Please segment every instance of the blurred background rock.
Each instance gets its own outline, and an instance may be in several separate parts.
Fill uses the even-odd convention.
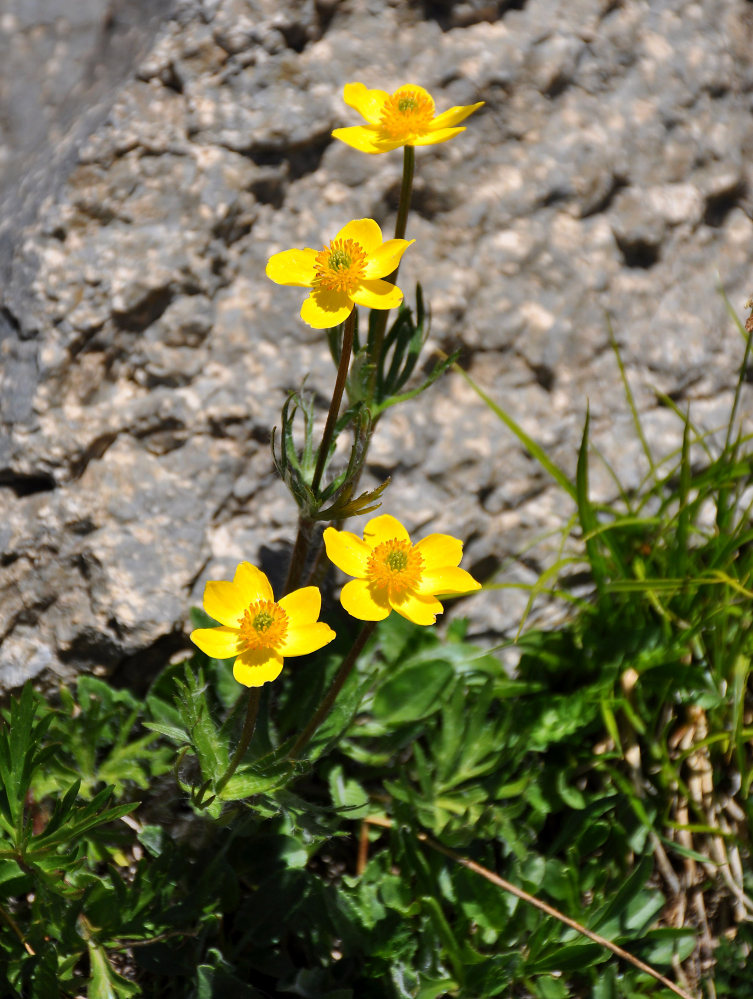
[[[85,668],[136,681],[184,649],[187,613],[208,578],[227,578],[241,558],[257,562],[279,578],[297,512],[272,472],[268,442],[286,392],[302,381],[325,400],[332,376],[324,338],[299,321],[300,292],[271,285],[263,273],[269,254],[295,245],[319,246],[349,219],[370,215],[390,230],[399,194],[401,155],[366,157],[331,139],[331,129],[360,121],[342,102],[342,85],[353,80],[388,89],[418,81],[434,95],[439,108],[485,100],[460,138],[418,151],[411,246],[399,281],[409,297],[420,278],[434,314],[428,350],[461,348],[463,366],[571,473],[589,401],[594,441],[629,490],[646,473],[609,343],[611,321],[652,443],[661,456],[676,447],[682,430],[663,393],[708,429],[724,425],[743,347],[717,288],[720,281],[740,315],[751,290],[751,152],[753,145],[753,5],[743,0],[462,0],[174,0],[4,0],[0,23],[0,685],[7,689],[34,675],[53,683]],[[390,414],[379,425],[368,470],[373,481],[394,474],[383,506],[419,534],[442,529],[467,539],[465,567],[484,577],[532,583],[556,551],[557,536],[528,547],[571,515],[563,496],[456,374]],[[490,591],[457,606],[483,641],[515,632],[526,598],[522,592]],[[606,467],[593,463],[593,491],[607,502],[617,491]]]

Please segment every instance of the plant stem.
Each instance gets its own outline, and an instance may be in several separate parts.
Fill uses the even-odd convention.
[[[396,221],[394,238],[403,239],[405,235],[409,210],[411,202],[415,160],[415,150],[413,146],[404,145],[403,173],[398,211]],[[372,367],[369,389],[372,397],[376,383],[387,322],[388,312],[383,310],[377,318],[373,340],[370,346],[370,360]],[[384,279],[388,282],[394,284],[398,278],[399,264],[394,271]]]
[[[311,490],[316,498],[324,470],[328,453],[341,404],[348,372],[354,336],[355,322],[355,305],[344,325],[342,346],[336,379],[311,484]],[[310,517],[300,516],[296,538],[283,590],[285,596],[298,586],[303,573],[310,546],[314,523]]]
[[[311,536],[314,524],[310,518],[301,515],[299,518],[296,538],[290,560],[287,574],[283,590],[283,596],[288,594],[297,587],[302,575],[311,541]]]
[[[215,789],[215,795],[219,795],[235,772],[249,745],[253,735],[257,718],[261,694],[261,687],[253,687],[249,693],[245,720],[239,743],[227,769],[218,782]]]
[[[323,434],[313,478],[311,485],[312,492],[316,495],[320,484],[340,407],[348,371],[354,336],[355,318],[355,305],[345,322],[343,333],[343,341],[335,385]]]
[[[299,754],[328,715],[338,695],[354,666],[366,643],[376,627],[377,622],[367,622],[363,626],[348,654],[342,663],[335,677],[329,690],[309,723],[300,735],[288,754],[288,760],[294,762]]]
[[[413,146],[405,145],[404,150],[403,173],[400,198],[395,229],[395,238],[404,239],[412,193],[412,187],[415,163],[415,150]],[[390,278],[386,279],[393,282],[397,275],[398,267]]]

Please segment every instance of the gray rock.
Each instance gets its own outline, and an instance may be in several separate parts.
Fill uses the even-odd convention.
[[[612,324],[652,447],[660,458],[677,446],[682,426],[659,396],[693,404],[712,428],[724,423],[741,354],[739,337],[716,290],[718,275],[736,309],[750,296],[753,24],[741,0],[626,0],[428,1],[377,0],[355,5],[289,0],[114,0],[104,20],[100,4],[61,1],[52,20],[31,0],[12,0],[0,17],[0,467],[0,686],[14,687],[31,675],[48,684],[82,669],[116,673],[136,685],[185,646],[188,610],[209,578],[228,578],[241,558],[257,561],[280,583],[295,527],[295,506],[273,473],[268,442],[286,394],[305,378],[322,415],[333,377],[324,335],[306,328],[297,315],[306,291],[275,286],[263,274],[268,256],[291,246],[321,246],[350,218],[375,217],[389,236],[399,196],[401,154],[367,157],[330,138],[331,129],[361,121],[342,101],[342,86],[353,79],[390,90],[407,81],[421,82],[436,97],[437,109],[485,100],[453,142],[417,150],[414,208],[400,281],[409,301],[419,279],[433,310],[428,351],[461,349],[463,364],[482,388],[572,476],[588,402],[594,442],[628,489],[637,486],[646,470],[608,338]],[[375,435],[364,486],[393,477],[383,505],[419,536],[437,529],[465,538],[468,568],[525,588],[560,555],[560,536],[574,510],[512,434],[456,373],[418,399],[385,415]],[[516,634],[529,591],[505,588],[459,602],[450,612],[469,615],[472,634],[492,640]],[[614,480],[595,460],[591,489],[607,503],[615,496]],[[540,620],[555,620],[553,607],[543,604]]]

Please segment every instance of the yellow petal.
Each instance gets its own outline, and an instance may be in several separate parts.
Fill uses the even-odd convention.
[[[294,656],[307,655],[320,649],[333,640],[336,636],[334,631],[324,622],[316,622],[316,623],[303,626],[290,630],[279,651],[284,656]]]
[[[315,250],[310,248],[290,249],[273,255],[269,260],[266,267],[266,274],[273,281],[279,284],[296,286],[311,287],[316,275],[314,267],[317,255]]]
[[[365,218],[348,222],[337,234],[335,238],[341,240],[352,239],[359,243],[368,256],[376,249],[383,245],[382,232],[375,220]]]
[[[437,614],[442,613],[444,609],[441,603],[432,596],[421,595],[408,590],[399,600],[391,599],[390,604],[400,615],[418,625],[430,625],[435,623]]]
[[[450,139],[464,131],[466,127],[448,128],[431,131],[422,136],[416,137],[412,140],[411,144],[415,146],[422,146],[441,143]]]
[[[242,589],[233,582],[223,580],[221,581],[208,581],[205,586],[203,602],[205,610],[210,616],[224,625],[233,627],[237,625],[249,603],[245,598]]]
[[[309,586],[291,592],[278,601],[279,605],[287,614],[290,628],[295,628],[310,625],[317,621],[321,608],[321,594],[317,586]]]
[[[345,573],[362,579],[366,574],[366,565],[371,552],[370,547],[362,540],[350,532],[344,531],[339,531],[332,527],[327,527],[324,532],[323,537],[327,555],[331,562]]]
[[[455,106],[443,112],[432,120],[429,126],[430,130],[440,130],[446,128],[452,128],[456,126],[464,120],[484,104],[484,101],[468,106]]]
[[[405,527],[395,518],[387,514],[383,514],[369,520],[364,529],[364,542],[372,549],[383,542],[395,539],[403,540],[410,543],[410,537]]]
[[[416,544],[417,549],[423,557],[425,570],[430,570],[453,566],[458,566],[461,560],[463,551],[463,543],[459,539],[443,534],[435,533],[427,536]]]
[[[244,652],[236,659],[233,669],[233,675],[236,681],[247,687],[258,687],[277,678],[283,667],[283,657],[271,649],[257,649]]]
[[[377,154],[387,152],[404,144],[399,140],[390,141],[382,138],[380,130],[375,126],[353,126],[333,130],[332,136],[342,141],[356,150],[370,154]]]
[[[393,272],[399,265],[404,251],[416,240],[390,239],[370,252],[364,268],[364,276],[368,279],[381,278]]]
[[[471,592],[480,589],[481,585],[463,568],[447,567],[435,569],[422,572],[421,580],[415,589],[422,595],[437,594],[454,595]]]
[[[378,590],[370,585],[366,580],[358,579],[349,581],[342,589],[340,599],[342,606],[351,616],[364,621],[377,621],[385,619],[390,614],[390,608],[385,589]]]
[[[221,659],[226,659],[239,654],[239,632],[237,628],[218,627],[212,628],[197,629],[191,632],[190,639],[203,652],[212,658]]]
[[[380,279],[363,280],[357,289],[352,292],[353,302],[366,308],[387,310],[398,307],[403,300],[403,293],[398,287]]]
[[[344,99],[346,104],[361,114],[370,124],[378,124],[384,103],[389,97],[387,92],[377,89],[368,89],[363,83],[356,82],[346,84],[344,90]]]
[[[242,562],[237,567],[233,582],[242,595],[246,606],[253,602],[260,600],[274,600],[272,588],[266,575],[258,568],[247,562]]]
[[[349,316],[353,308],[354,302],[347,294],[324,289],[316,289],[303,303],[300,314],[302,319],[309,325],[316,329],[327,329],[337,326]]]

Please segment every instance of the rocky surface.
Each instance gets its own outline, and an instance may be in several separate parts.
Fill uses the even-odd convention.
[[[0,369],[0,686],[12,687],[28,676],[65,677],[80,669],[147,674],[184,646],[187,613],[208,578],[226,578],[240,558],[257,561],[279,576],[296,511],[272,471],[267,440],[287,390],[306,383],[324,398],[333,378],[324,339],[297,318],[303,292],[273,285],[263,275],[267,256],[288,246],[319,245],[351,218],[371,216],[390,229],[399,189],[401,154],[365,157],[330,138],[331,129],[359,120],[342,102],[342,86],[351,79],[390,89],[410,80],[428,87],[440,108],[485,100],[460,138],[418,151],[411,247],[400,272],[405,291],[421,279],[434,314],[429,349],[462,347],[465,368],[571,472],[589,400],[594,441],[629,488],[645,472],[608,340],[611,323],[657,454],[676,446],[680,423],[658,396],[664,392],[709,428],[724,424],[742,346],[716,287],[720,281],[740,314],[751,289],[751,153],[753,149],[753,6],[741,0],[462,0],[351,0],[184,0],[168,5],[117,6],[112,24],[137,24],[119,63],[91,92],[65,59],[74,21],[62,17],[44,31],[32,0],[15,0],[20,11],[0,19],[0,111],[8,145],[4,154]],[[530,550],[533,539],[563,524],[571,513],[563,497],[459,376],[451,375],[417,401],[388,413],[371,451],[370,476],[394,473],[384,506],[419,534],[442,529],[467,539],[465,566],[501,580],[531,582],[551,554],[551,542]],[[464,602],[473,633],[489,638],[515,631],[526,595],[503,589]],[[24,73],[44,99],[33,136],[19,129],[17,88]],[[102,65],[103,31],[79,36],[80,65]],[[596,462],[592,488],[607,500],[615,485]],[[4,58],[22,35],[28,65]],[[60,7],[93,13],[98,5],[72,1]]]

